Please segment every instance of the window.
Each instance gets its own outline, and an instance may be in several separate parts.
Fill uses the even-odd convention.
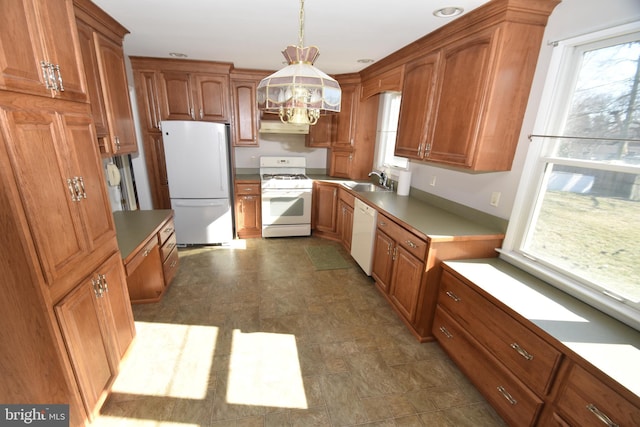
[[[541,118],[543,136],[534,137],[504,247],[502,256],[561,288],[638,329],[640,324],[640,39],[639,24],[612,31],[561,43],[555,49],[551,72],[556,78],[548,80],[541,110],[545,116]]]
[[[380,169],[390,166],[406,169],[408,165],[408,159],[394,155],[395,145],[399,116],[401,97],[401,93],[397,92],[385,92],[380,95],[380,101],[377,126],[376,139],[376,150],[374,162],[375,166]]]

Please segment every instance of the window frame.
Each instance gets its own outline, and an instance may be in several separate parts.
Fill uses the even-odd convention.
[[[565,158],[557,162],[554,157],[545,154],[545,138],[530,138],[529,146],[503,246],[499,251],[502,259],[514,265],[640,331],[640,304],[627,302],[589,285],[583,280],[546,262],[533,258],[520,249],[525,242],[531,221],[536,217],[539,197],[544,190],[545,173],[548,163],[562,164],[582,162]],[[554,47],[534,126],[534,135],[559,135],[558,131],[564,120],[564,115],[578,76],[577,71],[581,64],[580,58],[585,50],[609,44],[607,40],[614,38],[620,38],[640,31],[640,22],[634,22],[579,36],[553,43]],[[586,167],[598,167],[590,163]],[[607,170],[617,169],[613,166]]]

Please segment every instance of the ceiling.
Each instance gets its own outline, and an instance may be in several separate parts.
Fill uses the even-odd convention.
[[[184,53],[190,59],[230,62],[238,68],[275,70],[282,68],[284,59],[280,53],[286,46],[298,44],[300,4],[298,0],[92,0],[99,6],[129,30],[124,43],[125,54],[132,56],[167,57],[172,52]],[[306,0],[304,4],[304,46],[316,45],[321,51],[315,65],[329,75],[359,71],[370,64],[357,62],[362,59],[379,60],[393,52],[456,18],[438,18],[433,15],[434,10],[444,7],[456,6],[464,9],[465,14],[489,0]]]

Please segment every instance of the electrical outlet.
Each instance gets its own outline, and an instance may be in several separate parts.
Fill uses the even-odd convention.
[[[498,206],[501,194],[501,192],[494,192],[491,194],[490,205],[496,207]]]
[[[432,176],[430,182],[430,186],[435,186],[436,184],[436,176]]]

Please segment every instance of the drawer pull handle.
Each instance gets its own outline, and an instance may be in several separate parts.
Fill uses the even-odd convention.
[[[164,232],[165,233],[169,234],[173,232],[175,230],[171,227],[169,227],[165,229]]]
[[[415,249],[416,247],[417,249],[417,245],[413,242],[409,240],[406,240],[406,244],[410,247]]]
[[[513,405],[517,404],[517,400],[512,397],[506,390],[503,386],[498,386],[497,389],[505,398],[511,405]]]
[[[460,302],[461,300],[457,295],[450,291],[446,291],[446,295],[448,296],[456,302]]]
[[[589,411],[595,415],[600,421],[609,427],[618,427],[618,424],[614,423],[608,416],[598,409],[595,405],[589,403],[586,407]]]
[[[529,353],[524,349],[516,343],[512,343],[511,345],[510,343],[510,347],[517,351],[521,356],[527,360],[531,361],[534,357],[533,355]]]
[[[450,339],[454,337],[453,336],[444,326],[441,326],[439,329],[446,337]]]
[[[175,268],[176,264],[177,266],[177,261],[175,260],[170,264],[170,268]]]
[[[143,254],[144,257],[147,257],[151,251],[150,249],[146,249]]]
[[[386,226],[387,224],[386,222],[382,221],[380,221],[378,225],[382,227]]]

